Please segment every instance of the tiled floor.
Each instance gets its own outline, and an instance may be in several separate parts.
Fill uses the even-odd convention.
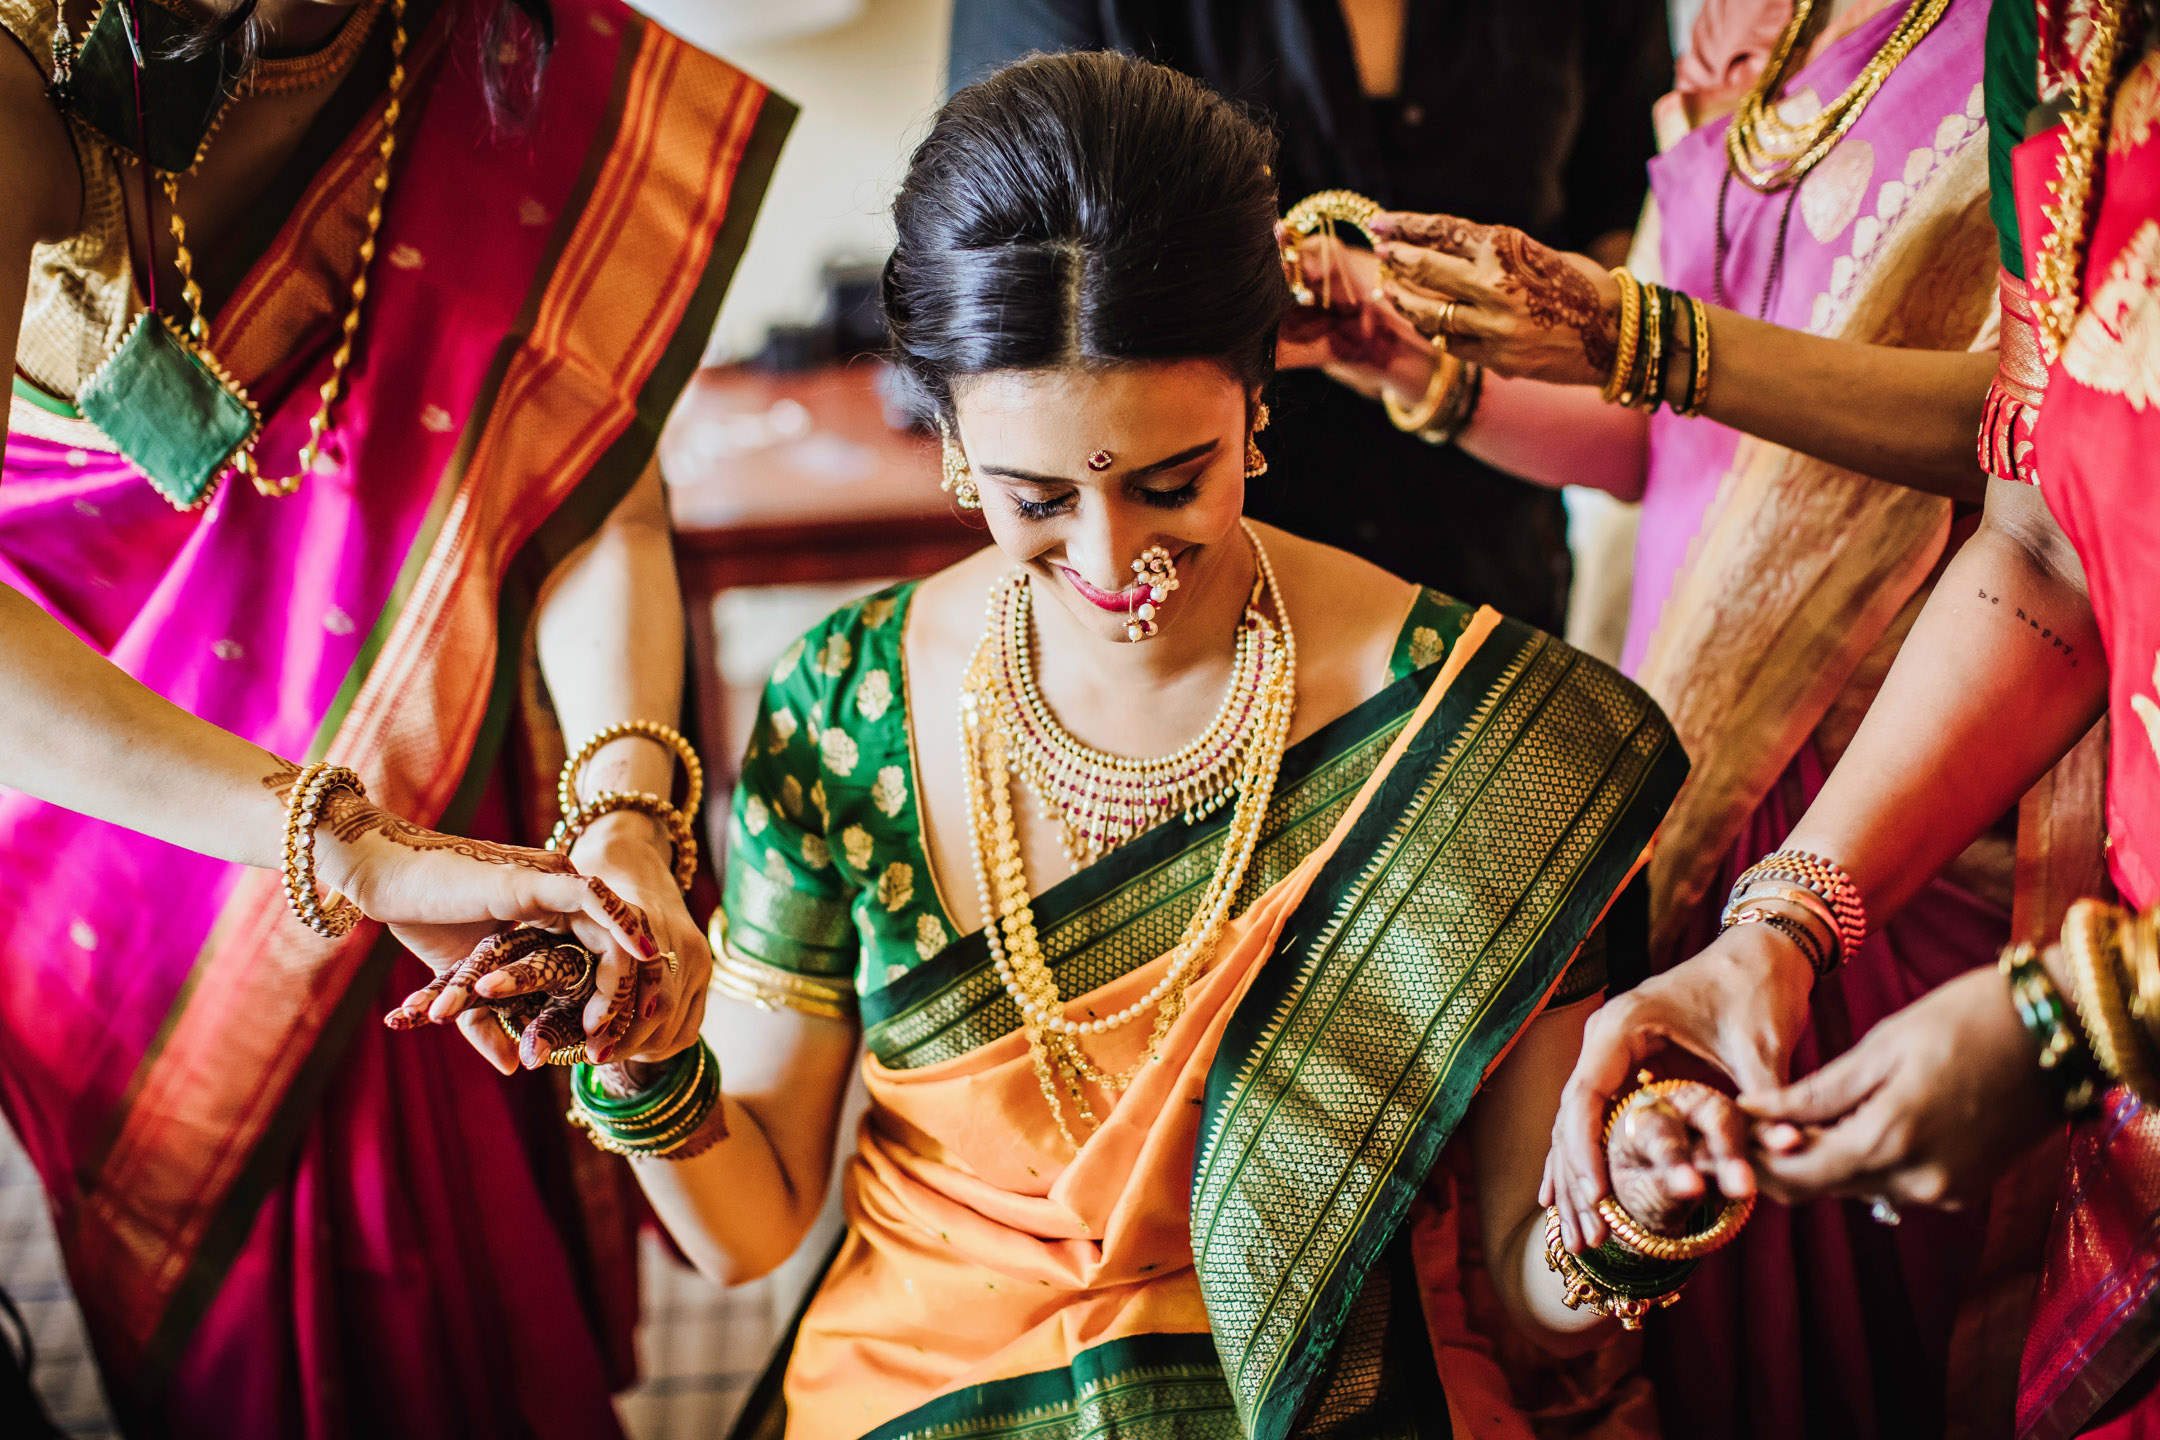
[[[62,1267],[42,1187],[31,1164],[4,1123],[0,1121],[0,1283],[13,1298],[29,1327],[36,1353],[33,1378],[51,1416],[66,1435],[77,1437],[117,1437],[88,1347],[79,1312]]]

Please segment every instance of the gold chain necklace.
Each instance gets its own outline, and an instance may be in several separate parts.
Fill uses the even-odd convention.
[[[1791,19],[1782,31],[1762,74],[1735,113],[1725,141],[1730,171],[1753,189],[1763,194],[1795,185],[1831,151],[1856,122],[1896,66],[1924,39],[1948,8],[1949,0],[1915,0],[1885,43],[1843,93],[1807,120],[1792,124],[1776,113],[1777,100],[1794,66],[1801,36],[1807,31],[1816,0],[1797,0]]]
[[[1271,596],[1281,629],[1262,674],[1254,733],[1242,753],[1237,782],[1238,800],[1219,861],[1159,980],[1140,1000],[1107,1017],[1080,1019],[1069,1016],[1040,943],[1012,810],[1013,736],[997,719],[999,689],[994,658],[1004,631],[994,591],[991,621],[970,665],[961,695],[961,739],[970,813],[970,840],[986,940],[998,977],[1019,1009],[1038,1081],[1062,1136],[1078,1149],[1058,1092],[1061,1085],[1083,1123],[1093,1128],[1098,1122],[1083,1085],[1090,1081],[1112,1091],[1121,1091],[1158,1052],[1163,1039],[1184,1006],[1187,989],[1210,963],[1233,901],[1248,872],[1272,796],[1295,710],[1296,641],[1268,555],[1248,523],[1261,587]],[[1081,1035],[1099,1035],[1135,1022],[1152,1006],[1157,1014],[1146,1052],[1130,1070],[1113,1074],[1096,1065],[1080,1045]]]
[[[2095,168],[2104,163],[2103,154],[2119,59],[2126,7],[2125,0],[2100,0],[2092,16],[2091,63],[2084,77],[2070,86],[2074,103],[2066,115],[2056,180],[2049,188],[2056,202],[2042,205],[2042,216],[2051,228],[2041,242],[2032,277],[2037,289],[2038,332],[2045,362],[2056,362],[2082,309],[2082,273]]]
[[[1232,796],[1244,753],[1256,731],[1262,682],[1276,646],[1275,631],[1256,607],[1261,587],[1258,575],[1239,630],[1232,679],[1207,731],[1172,755],[1148,760],[1116,755],[1083,744],[1058,723],[1040,694],[1032,664],[1031,586],[1025,571],[1016,571],[992,591],[989,632],[991,688],[988,697],[993,724],[1007,736],[1019,772],[1036,795],[1043,818],[1059,820],[1065,857],[1076,870],[1176,813],[1189,825],[1209,816]]]
[[[367,290],[367,276],[374,256],[396,147],[406,73],[404,58],[407,42],[404,0],[388,0],[392,18],[391,69],[382,121],[383,134],[349,302],[331,362],[331,372],[319,388],[319,401],[293,473],[283,477],[264,476],[255,463],[252,444],[236,453],[232,463],[265,496],[288,496],[297,492],[319,456],[329,429],[330,415],[349,364]],[[179,174],[163,175],[163,188],[168,203],[169,229],[175,243],[175,267],[181,277],[183,297],[189,312],[188,333],[223,379],[207,346],[208,327],[178,204]],[[344,32],[355,32],[350,48],[356,52],[368,29],[357,16],[349,19],[332,48],[344,43]],[[156,264],[154,251],[148,263]]]

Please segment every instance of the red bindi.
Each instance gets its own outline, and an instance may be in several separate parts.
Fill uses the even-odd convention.
[[[1105,449],[1098,449],[1087,458],[1087,465],[1090,470],[1099,472],[1108,469],[1113,462],[1113,455]]]

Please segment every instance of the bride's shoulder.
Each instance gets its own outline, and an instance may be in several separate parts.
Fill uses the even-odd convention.
[[[1255,526],[1273,565],[1284,603],[1298,632],[1301,649],[1391,649],[1419,587],[1349,552],[1255,522]]]

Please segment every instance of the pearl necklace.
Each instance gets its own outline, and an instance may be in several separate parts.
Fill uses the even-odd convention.
[[[1068,1016],[1036,931],[1012,808],[1011,779],[1027,762],[1015,758],[1015,736],[1001,719],[996,658],[1009,629],[1002,624],[1005,581],[993,592],[991,623],[971,663],[961,697],[961,735],[970,814],[970,840],[986,941],[998,976],[1021,1013],[1036,1073],[1061,1135],[1078,1149],[1057,1092],[1061,1085],[1084,1124],[1098,1124],[1082,1082],[1120,1092],[1156,1054],[1170,1026],[1183,1009],[1187,990],[1211,960],[1232,903],[1249,869],[1274,789],[1295,710],[1295,638],[1269,557],[1248,523],[1259,578],[1255,588],[1272,596],[1281,633],[1251,604],[1244,623],[1264,650],[1247,744],[1241,744],[1235,789],[1238,799],[1220,860],[1162,975],[1139,1001],[1104,1018],[1078,1019]],[[1112,1074],[1095,1065],[1078,1039],[1131,1025],[1152,1008],[1157,1015],[1146,1053],[1131,1070]]]
[[[1207,731],[1171,755],[1151,760],[1120,756],[1082,744],[1057,722],[1041,695],[1032,664],[1031,586],[1025,571],[1016,571],[992,590],[986,648],[990,649],[991,723],[1003,732],[1044,819],[1060,821],[1064,855],[1076,870],[1178,813],[1190,825],[1210,816],[1234,795],[1244,753],[1257,729],[1263,680],[1279,647],[1273,628],[1256,607],[1261,586],[1258,576],[1239,629],[1232,680]]]

